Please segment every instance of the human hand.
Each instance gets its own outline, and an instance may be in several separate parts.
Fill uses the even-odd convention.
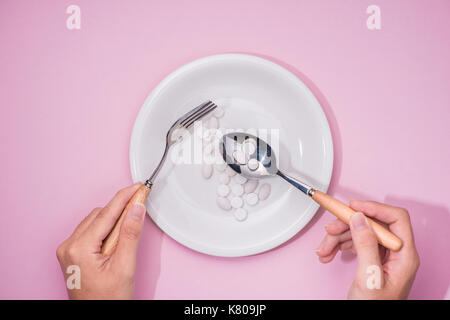
[[[136,255],[146,210],[143,204],[135,204],[128,212],[121,227],[117,248],[111,256],[104,256],[101,252],[102,242],[110,232],[129,200],[141,185],[139,183],[120,190],[104,208],[96,208],[80,223],[71,236],[60,245],[57,250],[57,256],[66,279],[71,275],[66,274],[67,267],[75,265],[79,267],[81,284],[80,288],[68,289],[70,299],[132,299],[134,290],[134,279],[136,263]]]
[[[404,209],[370,201],[351,200],[350,207],[356,211],[350,222],[350,226],[339,220],[334,221],[325,227],[327,234],[316,251],[320,261],[326,263],[332,261],[339,250],[351,250],[358,255],[358,267],[356,275],[348,293],[348,299],[407,299],[410,290],[420,263],[414,240],[412,229],[408,212]],[[372,229],[365,217],[361,212],[386,226],[403,241],[403,246],[398,252],[390,251],[379,245]],[[378,285],[372,281],[379,276]]]

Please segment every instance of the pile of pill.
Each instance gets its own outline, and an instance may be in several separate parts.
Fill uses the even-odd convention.
[[[258,187],[258,180],[250,179],[238,174],[225,163],[220,153],[219,145],[221,138],[219,134],[219,119],[224,116],[224,111],[222,107],[218,106],[214,112],[212,117],[206,123],[207,130],[205,130],[202,136],[203,150],[203,159],[202,174],[205,179],[210,179],[213,175],[217,176],[217,185],[216,189],[217,197],[217,205],[222,209],[226,211],[232,211],[235,218],[239,221],[243,221],[247,219],[249,207],[256,206],[260,200],[265,200],[269,197],[271,190],[270,184],[265,183]],[[248,143],[240,149],[237,149],[233,155],[236,162],[243,165],[247,164],[250,170],[256,170],[259,165],[255,158],[248,160],[247,155],[253,153],[256,147],[253,143]]]

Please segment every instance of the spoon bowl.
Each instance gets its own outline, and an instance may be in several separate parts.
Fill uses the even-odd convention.
[[[262,178],[274,175],[278,172],[276,155],[273,153],[270,145],[260,138],[250,134],[238,132],[228,133],[222,137],[222,142],[220,145],[222,156],[226,163],[236,172],[248,178]],[[240,162],[235,158],[236,152],[243,152],[246,161]],[[252,169],[248,166],[248,162],[257,164],[257,167]]]

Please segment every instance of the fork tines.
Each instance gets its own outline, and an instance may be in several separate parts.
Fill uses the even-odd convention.
[[[199,120],[211,112],[216,108],[217,108],[217,105],[211,101],[208,101],[197,107],[187,114],[186,113],[185,118],[180,120],[180,125],[181,125],[186,128],[189,128],[194,122]]]

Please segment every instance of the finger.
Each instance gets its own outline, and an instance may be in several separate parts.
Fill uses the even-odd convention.
[[[408,247],[414,244],[412,229],[408,212],[405,209],[391,206],[373,201],[368,201],[350,200],[350,207],[357,211],[360,211],[369,216],[387,224],[390,230],[403,240],[404,244]]]
[[[134,275],[136,260],[136,256],[138,248],[140,237],[141,236],[146,209],[142,203],[135,203],[130,209],[125,217],[120,231],[119,238],[116,250],[114,253],[114,259],[115,263],[118,263],[119,268],[131,277]]]
[[[358,259],[357,281],[363,281],[361,284],[365,286],[368,274],[374,268],[378,268],[379,279],[382,287],[384,282],[382,270],[378,244],[375,233],[362,212],[356,212],[352,217],[350,223],[350,228],[354,247],[357,253]]]
[[[328,224],[325,227],[326,232],[333,235],[338,235],[343,233],[348,230],[349,230],[349,226],[345,223],[342,221],[338,219],[337,219],[332,222]]]
[[[337,245],[329,255],[323,257],[319,257],[319,261],[322,263],[328,263],[332,261],[336,255],[339,250],[339,248]]]
[[[100,212],[94,220],[90,225],[84,234],[86,235],[86,241],[90,242],[95,244],[95,246],[100,245],[112,229],[123,210],[130,199],[140,186],[138,182],[137,184],[128,187],[120,190],[116,194],[112,199]]]
[[[340,248],[338,248],[342,251],[349,250],[351,250],[353,246],[353,242],[352,240],[348,240],[348,241],[343,242],[340,244]]]
[[[349,230],[338,236],[327,234],[322,242],[316,251],[317,255],[323,257],[325,257],[331,254],[335,248],[339,246],[341,242],[345,242],[346,241],[351,240],[351,234],[350,230]]]
[[[75,239],[77,239],[88,227],[94,220],[102,209],[103,208],[98,207],[98,208],[93,209],[88,216],[85,217],[82,221],[76,228],[73,233],[71,237]]]

